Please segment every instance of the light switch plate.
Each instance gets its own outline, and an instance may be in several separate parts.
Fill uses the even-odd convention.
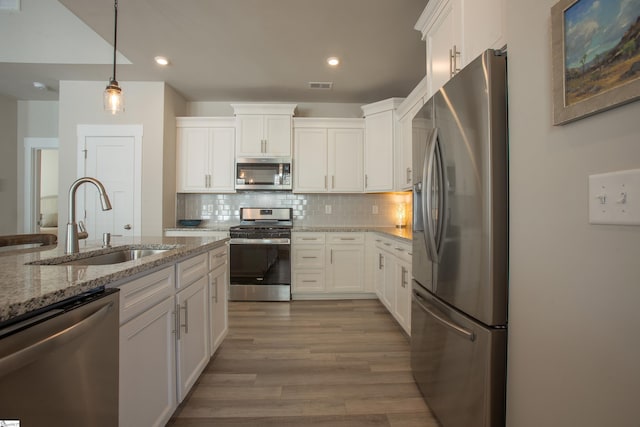
[[[596,224],[640,225],[640,169],[636,169],[593,175],[589,175],[589,223]]]

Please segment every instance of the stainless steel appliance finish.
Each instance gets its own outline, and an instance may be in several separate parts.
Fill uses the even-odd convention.
[[[414,183],[413,241],[412,370],[427,403],[444,427],[492,427],[504,425],[508,262],[508,198],[506,95],[506,58],[503,53],[489,50],[465,67],[428,101],[414,119],[414,135],[425,135],[413,141],[414,168],[419,174]]]
[[[240,214],[241,220],[240,225],[230,228],[230,290],[229,299],[239,301],[289,301],[291,297],[291,282],[290,245],[292,221],[292,208],[241,208]]]
[[[277,158],[261,158],[238,158],[236,162],[236,183],[235,188],[238,190],[292,190],[291,159],[287,157]]]
[[[119,294],[116,288],[93,294],[80,297],[57,304],[10,325],[2,325],[0,332],[0,416],[4,419],[20,420],[22,426],[98,426],[110,427],[118,424],[119,328]]]

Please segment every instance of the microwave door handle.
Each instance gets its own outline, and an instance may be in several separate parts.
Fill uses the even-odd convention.
[[[425,188],[422,201],[423,209],[424,233],[426,241],[426,245],[432,262],[438,263],[439,261],[435,237],[435,231],[432,214],[433,204],[433,194],[435,158],[435,151],[437,146],[438,136],[438,129],[434,127],[425,153],[425,159],[423,173]]]

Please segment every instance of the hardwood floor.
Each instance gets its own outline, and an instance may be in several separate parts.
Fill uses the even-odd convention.
[[[229,302],[229,333],[189,395],[175,413],[167,426],[313,426],[350,427],[354,426],[437,427],[413,380],[410,369],[408,339],[392,317],[378,300],[346,300],[342,301],[293,301],[289,303],[265,302]]]

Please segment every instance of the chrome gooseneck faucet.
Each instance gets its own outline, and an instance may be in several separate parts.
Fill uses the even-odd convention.
[[[102,183],[96,179],[91,177],[83,177],[76,180],[71,186],[69,190],[69,219],[67,224],[66,237],[65,253],[69,254],[79,252],[79,240],[78,226],[75,221],[76,199],[76,191],[79,186],[84,183],[92,183],[97,187],[100,197],[101,206],[103,211],[109,210],[113,209],[105,189]],[[84,229],[82,233],[86,233]]]

